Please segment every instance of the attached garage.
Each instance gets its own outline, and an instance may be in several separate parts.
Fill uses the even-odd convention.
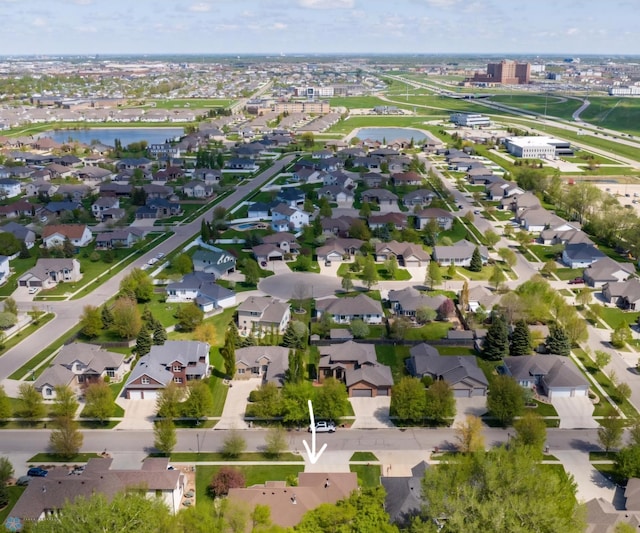
[[[143,399],[142,392],[143,391],[137,390],[127,390],[127,398],[133,400],[138,400]]]
[[[467,398],[471,396],[471,389],[463,388],[457,388],[459,389],[453,388],[454,397],[459,398]]]
[[[127,389],[127,395],[128,399],[135,400],[157,400],[157,391],[153,390],[135,390]]]
[[[476,397],[479,396],[486,396],[486,388],[474,388],[472,392],[472,396]]]
[[[351,396],[354,397],[373,397],[373,390],[369,388],[370,389],[352,389],[351,392]]]

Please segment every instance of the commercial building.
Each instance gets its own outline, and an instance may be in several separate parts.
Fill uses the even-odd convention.
[[[499,63],[489,63],[487,66],[487,74],[481,74],[477,73],[470,81],[476,83],[503,84],[508,84],[512,85],[519,84],[528,84],[530,81],[531,63],[519,63],[509,60],[504,60]]]
[[[452,113],[450,117],[450,121],[455,124],[459,126],[475,128],[488,127],[492,126],[489,117],[482,115],[478,114],[456,113]]]
[[[640,96],[640,86],[632,85],[634,86],[613,86],[609,88],[609,95],[616,96]]]
[[[525,158],[552,159],[562,155],[571,156],[573,152],[569,143],[565,141],[550,137],[544,136],[520,136],[518,137],[509,137],[504,140],[505,147],[510,154],[516,157]]]

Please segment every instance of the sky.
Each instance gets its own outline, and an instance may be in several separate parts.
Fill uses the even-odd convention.
[[[481,54],[640,55],[640,0],[0,0],[0,55],[121,54]]]

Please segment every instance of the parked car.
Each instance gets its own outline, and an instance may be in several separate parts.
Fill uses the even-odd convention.
[[[33,467],[28,470],[27,475],[33,477],[46,477],[48,473],[48,470],[38,467]]]
[[[28,294],[34,294],[38,291],[38,287],[29,287],[28,292]]]
[[[156,257],[158,258],[156,259],[162,259],[165,255],[165,254],[161,252],[159,253],[158,253]]]
[[[569,284],[581,284],[585,283],[584,279],[581,277],[577,277],[569,281]]]
[[[19,486],[27,486],[31,480],[32,479],[30,476],[26,475],[27,476],[22,476],[17,479],[16,481],[16,485]]]
[[[318,433],[332,433],[336,431],[336,428],[334,423],[330,421],[318,421],[315,425],[315,431]],[[311,432],[313,428],[310,424],[308,431]]]

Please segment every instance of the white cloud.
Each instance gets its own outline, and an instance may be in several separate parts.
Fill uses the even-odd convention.
[[[349,9],[354,7],[355,0],[298,0],[298,2],[301,7],[315,9]]]
[[[579,33],[579,29],[577,28],[569,28],[566,32],[566,34],[570,36],[575,35]]]
[[[283,30],[287,28],[288,26],[287,24],[280,22],[275,22],[271,27],[272,29],[277,30]]]
[[[37,17],[33,19],[32,24],[33,26],[38,27],[46,27],[47,25],[47,20],[42,17]]]
[[[189,6],[188,10],[192,12],[207,12],[211,10],[211,5],[208,4],[203,2],[198,2],[200,3],[193,4]]]
[[[89,5],[93,3],[93,0],[74,0],[74,3],[77,5]]]
[[[439,8],[445,8],[452,7],[461,2],[459,1],[461,0],[424,0],[426,4],[427,4],[432,7]]]

